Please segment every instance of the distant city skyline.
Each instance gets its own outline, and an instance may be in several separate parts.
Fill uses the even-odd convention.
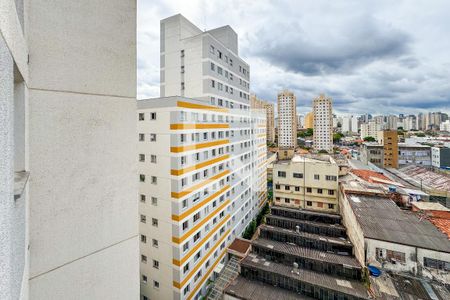
[[[159,97],[159,20],[176,13],[181,13],[205,30],[229,24],[239,35],[241,48],[240,55],[250,64],[252,79],[251,92],[256,94],[259,98],[275,103],[277,93],[286,88],[291,90],[297,95],[297,112],[305,114],[311,110],[312,99],[320,93],[325,93],[333,98],[334,111],[339,114],[361,114],[367,112],[374,114],[400,113],[411,114],[428,111],[439,111],[450,113],[450,58],[446,50],[450,47],[450,40],[444,38],[450,30],[450,23],[446,18],[446,12],[450,10],[450,2],[434,0],[433,5],[426,1],[404,2],[378,1],[374,4],[356,1],[347,1],[343,3],[331,3],[323,1],[279,1],[275,4],[264,0],[253,6],[233,1],[222,2],[210,1],[165,1],[158,4],[138,0],[138,98]]]

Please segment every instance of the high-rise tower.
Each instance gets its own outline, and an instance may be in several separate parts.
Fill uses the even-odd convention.
[[[313,100],[314,129],[313,144],[314,149],[319,150],[324,150],[331,153],[333,149],[333,142],[332,101],[331,97],[327,97],[323,94]]]

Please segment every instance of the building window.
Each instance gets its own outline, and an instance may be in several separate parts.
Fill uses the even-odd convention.
[[[157,184],[157,177],[155,176],[151,176],[151,183],[153,184]]]
[[[200,231],[198,232],[194,235],[193,241],[194,239],[194,243],[199,240],[201,236],[201,232]]]
[[[157,198],[155,197],[151,197],[151,201],[152,205],[157,206]]]
[[[141,162],[145,162],[145,154],[139,154],[139,161]]]
[[[142,275],[142,281],[143,283],[147,283],[147,276],[146,275]]]
[[[319,174],[314,174],[314,178],[315,180],[319,180],[320,178]]]
[[[312,206],[312,201],[307,201],[307,206]]]
[[[154,239],[152,239],[152,245],[153,247],[158,248],[159,244],[158,240]]]
[[[147,256],[143,255],[141,255],[141,262],[143,263],[147,263]]]
[[[145,141],[145,135],[141,133],[139,133],[139,141]]]
[[[329,181],[337,181],[337,176],[326,175],[326,180]]]
[[[285,185],[285,190],[290,190],[290,186],[289,185]]]
[[[158,227],[158,220],[156,218],[152,218],[152,226],[157,227]]]
[[[376,255],[378,259],[386,260],[392,262],[396,262],[405,263],[405,253],[397,251],[389,250],[381,248],[376,248]]]
[[[286,172],[282,171],[278,171],[278,177],[280,177],[285,178],[286,176]]]
[[[156,163],[157,162],[156,155],[151,155],[151,163]]]
[[[141,214],[140,217],[141,224],[142,223],[146,223],[146,216]]]
[[[293,177],[296,178],[303,178],[303,174],[301,173],[293,173]]]
[[[300,187],[296,186],[295,187],[295,191],[298,191],[296,192],[300,191]]]
[[[211,80],[211,87],[215,88],[215,81],[213,80]]]
[[[140,182],[145,182],[145,175],[144,174],[140,174],[139,177]]]
[[[159,269],[159,261],[155,260],[153,260],[153,268],[158,269]]]
[[[328,204],[328,209],[334,209],[334,204]]]
[[[215,53],[215,49],[214,46],[210,45],[210,53],[214,54]]]
[[[280,185],[278,184],[276,184],[275,187],[275,189],[280,189]]]
[[[197,273],[194,277],[194,282],[195,282],[200,278],[202,274],[201,270],[198,272]]]
[[[139,119],[138,117],[139,121],[143,121],[145,119],[144,114],[145,113],[139,113]]]
[[[156,140],[156,134],[150,134],[150,140],[151,142],[155,142]]]
[[[424,257],[424,266],[427,267],[440,270],[449,271],[450,271],[450,262],[443,261],[426,257]]]
[[[143,203],[147,202],[146,201],[146,195],[142,194],[140,194],[140,201]]]
[[[145,235],[141,235],[141,238],[140,239],[142,243],[146,243],[147,240]]]
[[[186,221],[182,223],[182,230],[186,230],[188,227],[188,221]]]
[[[157,281],[153,281],[153,284],[154,288],[159,288],[159,282]]]
[[[190,289],[190,285],[189,284],[184,288],[183,293],[185,296],[188,292],[189,294]]]
[[[156,112],[151,112],[150,115],[150,120],[156,120]]]
[[[290,199],[289,198],[285,198],[285,203],[289,203],[288,204],[290,203]]]
[[[183,253],[187,251],[189,248],[189,242],[186,242],[183,246]]]
[[[194,214],[193,219],[193,221],[194,223],[200,219],[200,212],[196,212],[198,213]]]
[[[194,262],[195,262],[200,258],[201,254],[201,250],[197,252],[194,257]]]
[[[189,263],[187,263],[183,268],[183,274],[184,274],[189,271]]]
[[[328,195],[334,195],[334,190],[328,190]]]
[[[317,189],[317,193],[322,194],[323,192],[323,190],[321,189]]]
[[[181,50],[180,55],[182,57],[186,56],[185,55],[185,51],[183,50]]]
[[[307,193],[312,193],[312,188],[308,187],[306,189]]]

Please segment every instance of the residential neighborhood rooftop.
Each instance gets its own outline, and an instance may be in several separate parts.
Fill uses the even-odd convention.
[[[348,195],[349,202],[362,228],[365,237],[373,239],[391,242],[450,253],[450,242],[447,237],[434,226],[431,222],[426,219],[421,219],[413,213],[402,210],[390,199],[375,196],[361,195]]]

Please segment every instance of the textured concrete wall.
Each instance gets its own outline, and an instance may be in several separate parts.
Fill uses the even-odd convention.
[[[27,39],[30,51],[29,114],[29,156],[31,177],[29,185],[30,205],[30,299],[137,299],[139,294],[137,187],[136,170],[136,61],[136,9],[134,1],[112,0],[108,1],[92,0],[50,2],[41,0],[28,2],[27,10]]]
[[[11,224],[14,211],[13,205],[14,201],[13,188],[14,184],[13,179],[13,172],[14,168],[13,163],[13,75],[13,61],[2,35],[0,35],[0,299],[11,299],[18,294],[12,288],[14,280],[13,267],[12,239],[14,233]]]

